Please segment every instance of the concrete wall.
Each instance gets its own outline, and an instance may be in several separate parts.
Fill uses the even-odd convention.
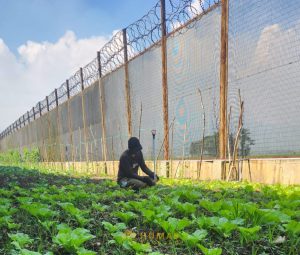
[[[251,160],[246,160],[241,163],[241,180],[258,183],[271,184],[300,185],[300,159],[253,159]],[[200,160],[188,160],[186,161],[157,161],[157,173],[159,176],[184,179],[198,179],[203,181],[218,180],[225,180],[227,176],[222,174],[222,165],[224,162],[220,160],[204,161],[203,160],[200,172]],[[88,173],[96,177],[107,175],[113,178],[117,178],[118,166],[119,162],[117,161],[97,162],[92,162],[88,163],[84,162],[72,162],[64,163],[56,162],[42,163],[46,166],[53,167],[58,170],[65,171],[69,169],[77,173]],[[145,161],[148,167],[153,170],[153,161]],[[228,175],[228,161],[226,169]],[[199,179],[197,174],[199,170],[200,174]],[[144,175],[140,169],[139,174]]]

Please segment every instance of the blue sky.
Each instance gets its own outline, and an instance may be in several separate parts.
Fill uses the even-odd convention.
[[[23,114],[29,110],[77,71],[80,67],[85,65],[96,57],[96,53],[112,36],[114,32],[127,26],[142,17],[156,4],[158,0],[117,0],[113,1],[79,0],[0,0],[0,105],[0,130],[3,130]]]
[[[147,12],[158,0],[149,0],[145,1],[137,0],[113,0],[115,1],[78,0],[0,0],[0,37],[13,52],[17,52],[17,48],[29,40],[38,42],[45,41],[54,42],[59,38],[68,30],[72,30],[80,38],[87,38],[93,36],[105,35],[109,34],[114,30],[122,28],[135,21]]]

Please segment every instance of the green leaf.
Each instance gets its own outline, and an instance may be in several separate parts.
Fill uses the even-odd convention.
[[[22,249],[21,251],[20,249],[20,255],[43,255],[41,253],[32,251],[26,249]]]
[[[260,219],[260,223],[270,224],[285,223],[290,221],[291,219],[291,217],[284,213],[280,211],[272,209],[260,209],[259,212],[261,216]]]
[[[72,203],[67,202],[65,203],[59,203],[59,204],[66,212],[75,217],[75,218],[80,225],[81,226],[83,226],[87,224],[90,220],[90,219],[85,218],[85,216],[88,212],[89,211],[84,211],[79,209],[75,207]]]
[[[205,255],[221,255],[222,253],[222,249],[220,248],[213,248],[209,249],[199,244],[197,245],[203,253]]]
[[[182,241],[184,241],[188,246],[193,247],[194,247],[202,240],[207,236],[207,231],[205,230],[200,230],[198,229],[192,234],[191,235],[186,232],[183,232],[179,233],[179,235]]]
[[[102,221],[102,225],[103,225],[105,229],[111,233],[112,233],[124,230],[126,229],[126,225],[123,223],[118,223],[114,225],[109,222],[106,221]]]
[[[59,214],[55,211],[52,211],[49,207],[48,205],[35,202],[31,203],[21,204],[21,208],[25,210],[30,214],[40,219],[49,219]]]
[[[211,212],[216,212],[220,211],[220,210],[222,206],[222,202],[223,204],[222,200],[220,200],[216,202],[212,202],[208,200],[201,200],[199,203],[202,207]]]
[[[58,222],[56,221],[51,221],[47,220],[42,222],[40,220],[41,225],[47,229],[49,231],[50,231],[52,226],[53,226]]]
[[[93,202],[92,204],[92,208],[93,208],[98,211],[101,212],[103,212],[109,208],[109,206],[100,204],[101,203],[97,203]]]
[[[256,226],[251,228],[238,227],[238,229],[241,235],[241,243],[243,243],[245,241],[247,243],[251,241],[257,240],[259,238],[258,233],[261,229],[261,227],[260,226]]]
[[[190,225],[191,225],[192,222],[186,218],[180,219],[169,217],[167,221],[163,220],[159,220],[157,221],[160,226],[164,229],[166,233],[169,233],[173,235],[176,231],[178,231],[177,232],[182,230],[186,227]]]
[[[145,243],[145,244],[137,242],[132,240],[132,241],[129,242],[130,247],[137,252],[151,252],[152,250],[152,249],[149,243]]]
[[[300,222],[298,222],[293,220],[292,219],[289,223],[284,225],[287,231],[288,232],[292,234],[294,236],[299,236],[300,232]]]
[[[20,226],[20,224],[15,224],[13,221],[12,216],[8,215],[10,216],[6,216],[0,217],[0,227],[2,227],[3,225],[3,227],[7,226],[9,230],[10,229],[18,229]]]
[[[17,249],[21,249],[25,247],[27,245],[33,242],[34,240],[30,238],[27,234],[21,233],[18,233],[14,234],[8,234],[8,235],[13,242],[12,243]]]
[[[205,228],[207,229],[211,227],[212,225],[213,227],[213,223],[210,217],[203,216],[199,218],[195,218],[197,219],[195,220],[199,227],[201,228]]]
[[[94,251],[88,250],[82,247],[81,246],[78,250],[77,248],[77,255],[95,255],[98,254]]]
[[[140,209],[140,211],[142,215],[145,219],[144,221],[147,222],[153,222],[156,217],[154,216],[156,215],[155,211],[147,209]]]
[[[129,242],[131,239],[132,241],[132,237],[125,234],[126,233],[120,232],[119,231],[111,234],[116,242],[117,242],[117,244],[121,245],[125,248],[128,249],[130,249]]]
[[[182,203],[178,202],[175,206],[178,211],[184,215],[188,216],[189,215],[195,213],[196,209],[196,206],[195,205],[188,202]]]
[[[123,212],[117,211],[119,212],[116,212],[113,214],[127,224],[134,219],[138,218],[136,217],[138,216],[134,213],[130,211],[128,212]]]
[[[73,252],[79,248],[85,242],[89,240],[94,238],[95,236],[91,234],[89,230],[82,228],[77,228],[73,230],[70,227],[65,224],[60,224],[58,227],[58,233],[53,239],[54,242],[62,246],[69,252]]]

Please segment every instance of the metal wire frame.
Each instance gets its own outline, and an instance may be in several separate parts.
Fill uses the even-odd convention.
[[[102,74],[103,75],[107,74],[113,71],[119,67],[124,64],[124,49],[123,38],[123,34],[122,30],[117,32],[109,42],[103,46],[103,47],[100,51],[101,66]]]
[[[57,90],[58,102],[59,105],[65,102],[65,100],[66,102],[68,98],[67,97],[67,85],[65,81]]]
[[[47,108],[47,104],[46,97],[45,99],[39,102],[41,106],[41,111],[42,115],[46,113],[48,111]]]
[[[134,58],[133,57],[142,52],[161,39],[161,13],[160,15],[161,9],[161,4],[159,0],[154,7],[145,15],[141,18],[132,24],[126,27],[127,41],[128,47],[127,45],[128,55],[129,59]]]
[[[29,112],[28,118],[29,116],[28,120],[29,118],[29,122],[32,122],[34,119],[34,112],[33,107]]]
[[[78,70],[74,75],[69,78],[69,83],[70,95],[71,97],[76,95],[80,93],[81,89],[81,88],[80,71]]]
[[[167,32],[170,33],[176,30],[178,33],[182,33],[189,29],[195,25],[195,23],[188,22],[200,16],[208,11],[212,7],[220,3],[220,0],[167,0],[166,7],[166,22]],[[179,30],[177,28],[185,28]]]
[[[84,88],[86,88],[90,86],[95,82],[97,81],[99,77],[98,62],[97,58],[94,58],[91,62],[82,68],[83,74]]]
[[[49,101],[49,109],[50,111],[56,107],[56,98],[54,90],[48,97]]]
[[[125,28],[127,42],[128,60],[140,54],[161,40],[161,1],[158,1],[153,8],[150,9],[148,13],[138,20]],[[166,0],[166,14],[167,34],[177,30],[181,33],[185,31],[182,29],[178,30],[178,27],[183,28],[190,28],[194,24],[189,22],[208,10],[214,5],[218,4],[221,0]],[[123,31],[119,30],[100,50],[101,68],[101,77],[115,70],[124,64],[124,52]],[[34,112],[30,112],[30,116],[28,119],[27,112],[23,115],[15,122],[17,128],[25,125],[30,122],[35,114],[36,118],[40,117],[40,109],[43,115],[49,110],[56,108],[56,99],[54,91],[48,97],[48,107],[46,99],[39,102],[36,106]],[[92,60],[92,61],[82,68],[83,78],[83,87],[86,88],[90,86],[98,80],[99,74],[97,57]],[[69,78],[69,87],[70,97],[77,95],[82,91],[81,79],[80,74],[80,69],[74,75]],[[57,90],[58,105],[68,100],[66,81]],[[0,139],[14,131],[14,124],[12,124],[0,134]]]

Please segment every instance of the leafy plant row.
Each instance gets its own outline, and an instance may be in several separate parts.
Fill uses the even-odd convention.
[[[162,180],[161,184],[136,193],[131,190],[120,189],[114,181],[108,180],[97,181],[86,178],[77,178],[15,167],[0,166],[0,254],[41,254],[45,255],[58,254],[200,254],[210,255],[231,254],[300,254],[300,186],[262,185],[245,183],[207,182],[198,182],[187,180]]]

